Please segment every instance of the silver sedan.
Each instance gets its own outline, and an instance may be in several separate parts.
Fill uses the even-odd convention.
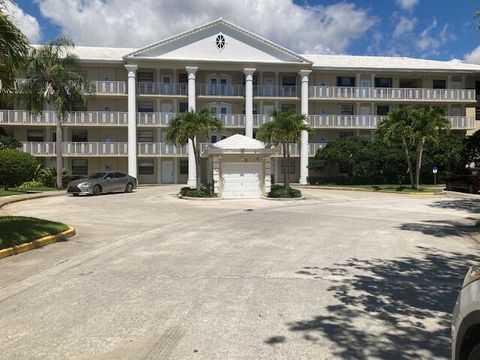
[[[85,178],[73,181],[68,184],[67,192],[71,193],[75,196],[82,194],[98,195],[102,193],[121,192],[132,192],[137,186],[137,181],[134,177],[118,172],[109,171],[105,172],[100,172],[94,173]]]

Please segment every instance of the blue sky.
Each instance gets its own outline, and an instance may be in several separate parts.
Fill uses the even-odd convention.
[[[480,61],[480,36],[473,14],[480,6],[479,0],[345,0],[248,0],[242,1],[212,0],[20,0],[15,2],[29,20],[24,27],[34,42],[45,42],[63,33],[70,35],[78,45],[91,45],[139,47],[221,16],[294,50],[301,52],[322,53],[343,53],[363,55],[396,55],[448,60],[455,58],[462,59],[477,48]],[[251,9],[255,8],[254,16]],[[279,28],[278,24],[285,24]]]

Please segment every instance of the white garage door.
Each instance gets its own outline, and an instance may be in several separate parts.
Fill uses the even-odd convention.
[[[222,196],[225,198],[253,198],[261,196],[261,183],[263,164],[260,162],[244,163],[246,162],[226,162],[222,163],[222,177],[223,187]]]

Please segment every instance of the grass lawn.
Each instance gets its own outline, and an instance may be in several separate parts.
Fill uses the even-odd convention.
[[[22,192],[10,190],[0,189],[0,197],[5,196],[15,195],[22,194]]]
[[[0,249],[6,248],[35,240],[44,236],[57,234],[68,229],[68,226],[64,224],[36,218],[17,216],[0,216]]]
[[[379,190],[393,192],[411,193],[415,193],[418,191],[411,189],[409,185],[388,184],[378,185],[335,185],[331,184],[329,185],[319,185],[327,187],[350,188],[358,188],[372,190]],[[420,187],[420,192],[437,192],[441,191],[445,188],[445,184],[439,185],[424,185]]]

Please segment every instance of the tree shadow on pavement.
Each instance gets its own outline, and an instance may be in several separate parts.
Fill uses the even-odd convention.
[[[430,206],[438,208],[446,209],[450,209],[463,210],[475,214],[480,214],[480,197],[477,199],[466,199],[446,200],[442,200],[434,202]]]
[[[424,234],[439,237],[457,236],[459,237],[475,233],[475,228],[474,224],[469,225],[457,221],[449,220],[427,220],[419,223],[405,223],[400,225],[399,228],[402,230],[422,232]]]
[[[314,270],[309,267],[300,270],[297,275],[308,278],[328,280],[333,284],[327,289],[337,302],[327,307],[324,312],[311,318],[287,323],[288,330],[301,335],[305,341],[316,342],[320,338],[326,338],[333,343],[333,354],[344,359],[367,359],[371,358],[390,359],[449,358],[450,348],[450,320],[455,300],[467,269],[479,257],[457,253],[418,247],[418,255],[410,257],[400,257],[392,260],[378,259],[368,260],[352,259],[329,268]]]

